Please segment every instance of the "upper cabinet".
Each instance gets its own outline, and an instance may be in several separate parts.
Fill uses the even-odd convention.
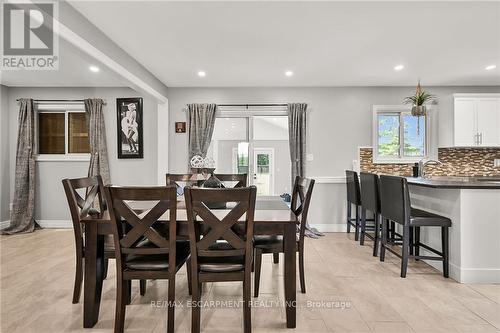
[[[454,146],[463,147],[478,147],[476,146],[491,147],[500,146],[500,94],[454,94]]]

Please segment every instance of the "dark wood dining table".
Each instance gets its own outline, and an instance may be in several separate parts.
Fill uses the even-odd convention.
[[[276,196],[257,197],[254,219],[254,235],[282,235],[284,240],[284,277],[286,324],[287,328],[296,328],[296,227],[298,220],[281,198]],[[84,291],[83,324],[84,328],[91,328],[98,322],[103,280],[104,264],[104,240],[106,235],[112,234],[111,223],[107,210],[100,218],[87,218],[81,221],[85,224],[85,248]],[[183,201],[179,201],[177,206],[177,227],[179,236],[188,236],[187,219],[186,209]],[[143,209],[140,202],[131,202],[130,206],[139,212]],[[213,211],[215,215],[225,216],[227,210],[221,210]],[[168,212],[160,218],[159,222],[168,223]]]

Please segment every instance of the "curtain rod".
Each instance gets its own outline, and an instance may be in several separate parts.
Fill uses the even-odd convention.
[[[287,106],[287,104],[285,103],[266,103],[262,104],[217,104],[217,106],[236,107],[247,107],[245,108],[256,106],[268,107],[275,106]]]
[[[84,99],[56,99],[42,100],[36,99],[38,100],[32,100],[35,102],[84,102]],[[15,100],[18,102],[21,100],[19,99]],[[105,106],[107,104],[105,100],[104,103]]]

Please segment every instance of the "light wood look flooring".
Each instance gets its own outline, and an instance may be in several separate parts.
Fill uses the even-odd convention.
[[[272,264],[272,255],[265,255],[262,267],[260,294],[252,311],[253,332],[500,332],[500,285],[464,285],[442,277],[440,273],[422,262],[410,262],[407,279],[399,278],[399,259],[388,253],[385,264],[371,255],[371,242],[367,241],[364,247],[353,241],[353,234],[331,233],[318,240],[306,239],[306,274],[307,294],[297,293],[297,329],[285,329],[285,316],[283,308],[275,303],[283,299],[282,264]],[[74,243],[72,230],[41,230],[31,234],[0,237],[1,263],[0,281],[1,287],[0,331],[5,333],[50,332],[112,332],[115,306],[115,273],[114,260],[110,261],[109,277],[104,281],[99,323],[92,329],[82,329],[82,298],[79,304],[71,304],[74,273]],[[202,300],[227,302],[202,310],[202,331],[207,332],[242,332],[242,309],[226,307],[242,299],[242,287],[236,283],[218,283],[206,285]],[[148,281],[146,296],[140,297],[138,282],[133,282],[132,303],[127,308],[125,332],[165,332],[166,308],[151,306],[152,302],[166,300],[168,281]],[[177,276],[177,301],[184,303],[176,310],[176,332],[190,332],[190,310],[187,306],[188,301],[186,271],[183,267]]]

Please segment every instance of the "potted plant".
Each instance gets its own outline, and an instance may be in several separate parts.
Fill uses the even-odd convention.
[[[422,89],[419,81],[414,95],[406,97],[403,101],[404,104],[412,104],[413,106],[411,110],[411,114],[418,117],[426,115],[426,107],[424,104],[435,100],[435,96],[429,93]]]

